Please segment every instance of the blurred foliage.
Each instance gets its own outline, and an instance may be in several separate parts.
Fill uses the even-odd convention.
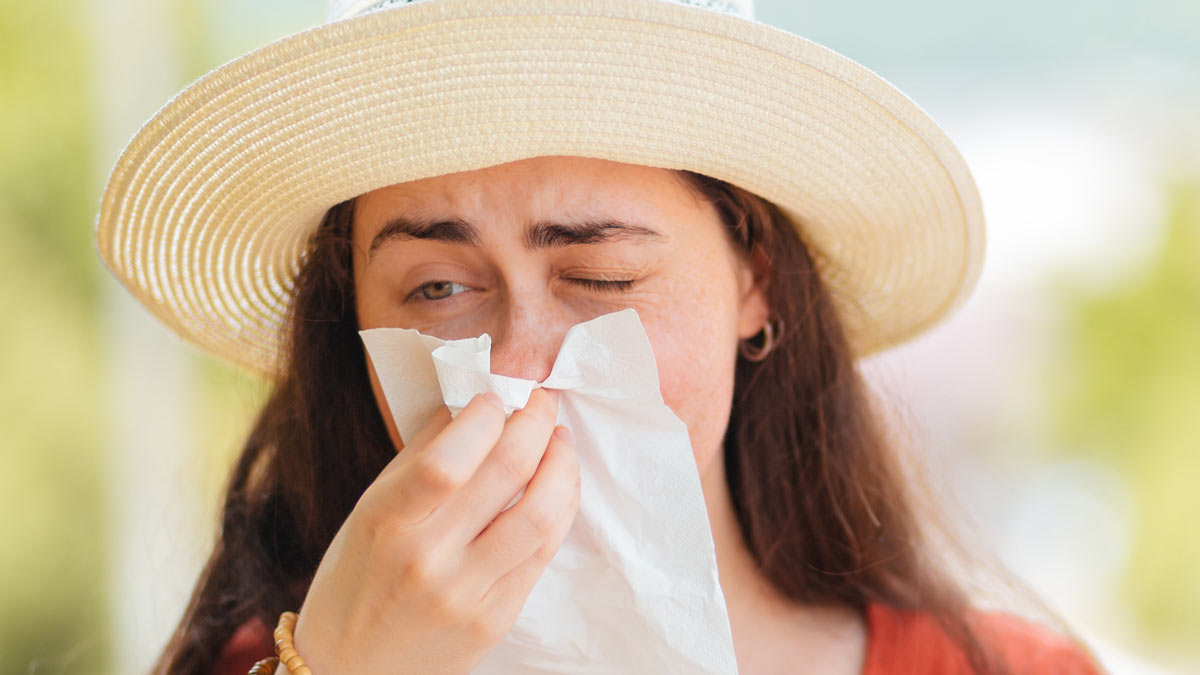
[[[1169,215],[1162,247],[1137,277],[1102,292],[1070,291],[1064,301],[1065,352],[1058,371],[1053,373],[1055,409],[1052,413],[1060,446],[1108,463],[1121,473],[1137,502],[1136,532],[1122,590],[1126,601],[1137,613],[1137,621],[1152,639],[1173,642],[1185,649],[1196,650],[1195,636],[1200,635],[1200,541],[1195,520],[1200,512],[1200,442],[1200,179],[1176,182],[1169,191]]]
[[[0,162],[0,316],[7,317],[0,335],[0,406],[5,423],[0,426],[0,513],[0,652],[0,673],[106,673],[112,671],[112,610],[108,588],[110,558],[109,438],[102,300],[104,274],[95,251],[92,232],[98,195],[88,61],[87,13],[81,3],[62,0],[22,2],[0,1]],[[201,479],[208,512],[215,513],[216,500],[234,449],[263,393],[262,383],[198,358],[195,426],[206,431],[204,450],[216,450]],[[181,34],[195,34],[203,11],[175,1],[175,22]],[[209,55],[184,62],[193,77]],[[191,40],[187,54],[202,51],[197,40]]]
[[[7,422],[0,426],[0,448],[4,469],[0,474],[0,542],[0,673],[106,672],[109,658],[109,610],[105,588],[107,574],[104,424],[97,402],[102,400],[93,246],[89,246],[93,207],[88,194],[92,167],[84,44],[77,8],[61,1],[0,3],[0,176],[0,316],[5,316],[5,330],[0,331],[0,368],[6,383],[0,390],[0,407]]]
[[[108,620],[105,589],[107,571],[105,477],[105,440],[101,409],[99,359],[95,321],[71,283],[47,271],[39,242],[32,241],[15,227],[0,228],[0,261],[4,288],[0,293],[0,313],[14,318],[0,334],[0,372],[4,372],[6,386],[0,389],[0,406],[9,422],[0,427],[4,471],[0,472],[0,502],[6,517],[0,520],[0,672],[21,673],[36,662],[43,666],[31,672],[54,672],[72,663],[71,672],[104,672]],[[15,219],[9,210],[0,214],[10,226]]]
[[[89,201],[88,188],[92,182],[90,107],[88,97],[85,31],[77,3],[60,0],[40,2],[0,2],[0,101],[0,158],[0,198],[3,202],[5,229],[19,228],[25,233],[28,259],[39,261],[39,275],[56,278],[87,313],[94,311],[97,286],[92,264],[95,257],[94,246],[79,245],[90,238],[95,206]]]

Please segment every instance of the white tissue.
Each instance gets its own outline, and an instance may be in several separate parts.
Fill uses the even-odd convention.
[[[528,673],[729,674],[737,672],[726,607],[718,579],[714,546],[698,475],[685,425],[662,401],[653,351],[635,311],[629,308],[573,326],[566,335],[549,376],[542,383],[490,374],[490,336],[448,342],[407,329],[379,328],[360,332],[403,440],[409,439],[444,402],[455,414],[478,392],[498,393],[508,412],[524,407],[533,388],[544,387],[560,391],[559,422],[572,430],[581,472],[581,499],[578,513],[560,549],[534,587],[516,623],[500,643],[473,672],[484,675]]]

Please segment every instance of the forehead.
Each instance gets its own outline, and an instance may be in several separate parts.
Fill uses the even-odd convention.
[[[385,187],[360,195],[355,204],[356,236],[370,237],[389,219],[401,214],[422,218],[460,218],[486,226],[490,224],[531,222],[551,218],[609,218],[652,223],[666,228],[675,222],[694,220],[696,212],[707,207],[676,172],[670,170],[589,158],[565,157],[538,157],[476,170],[434,177]]]

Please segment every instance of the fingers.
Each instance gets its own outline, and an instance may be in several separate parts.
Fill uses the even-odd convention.
[[[469,481],[498,440],[505,427],[504,411],[498,398],[493,394],[475,396],[452,422],[441,419],[431,422],[437,429],[423,430],[414,437],[414,442],[397,456],[398,467],[388,475],[375,481],[395,510],[403,510],[411,523],[422,520],[440,506]]]
[[[577,511],[580,497],[580,480],[579,467],[570,434],[565,427],[558,427],[561,431],[554,434],[536,472],[518,503],[502,513],[467,547],[463,560],[462,572],[481,596],[481,603],[493,605],[487,611],[511,611],[513,621],[537,579],[558,550],[568,531]]]
[[[443,405],[438,407],[435,412],[412,438],[405,440],[404,446],[388,463],[380,473],[381,477],[412,461],[413,455],[417,453],[417,449],[424,447],[453,419],[448,407]]]
[[[536,392],[528,406],[506,423],[499,402],[476,396],[452,422],[444,409],[433,417],[363,495],[324,556],[306,596],[295,637],[315,666],[335,663],[348,672],[394,672],[398,662],[421,672],[466,672],[500,641],[515,621],[534,583],[563,542],[579,504],[579,471],[570,437],[553,435],[557,401],[548,392]],[[451,509],[462,509],[480,524],[462,525],[441,517]],[[521,486],[526,493],[513,508],[496,515]],[[481,526],[483,535],[471,536]]]
[[[459,537],[459,545],[464,547],[478,536],[526,486],[542,461],[555,428],[558,406],[557,395],[544,389],[536,389],[531,394],[525,407],[513,413],[493,450],[485,459],[463,490],[456,494],[435,517],[438,522]]]

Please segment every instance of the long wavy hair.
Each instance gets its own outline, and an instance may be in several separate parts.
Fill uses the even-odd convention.
[[[967,595],[932,556],[917,483],[911,477],[859,371],[834,304],[796,227],[775,205],[747,191],[701,174],[679,171],[682,180],[715,207],[737,251],[766,261],[765,282],[771,315],[784,326],[775,347],[764,361],[737,360],[733,406],[723,446],[729,492],[744,540],[765,577],[781,592],[798,603],[841,604],[862,610],[869,602],[928,611],[963,649],[977,673],[1003,672],[1006,668],[969,626]],[[156,672],[177,675],[209,673],[224,643],[242,623],[257,618],[270,627],[280,612],[299,607],[325,550],[358,499],[395,452],[370,387],[355,308],[351,250],[353,199],[330,208],[312,237],[295,280],[280,375],[250,431],[227,487],[219,537],[181,622],[156,667]]]

